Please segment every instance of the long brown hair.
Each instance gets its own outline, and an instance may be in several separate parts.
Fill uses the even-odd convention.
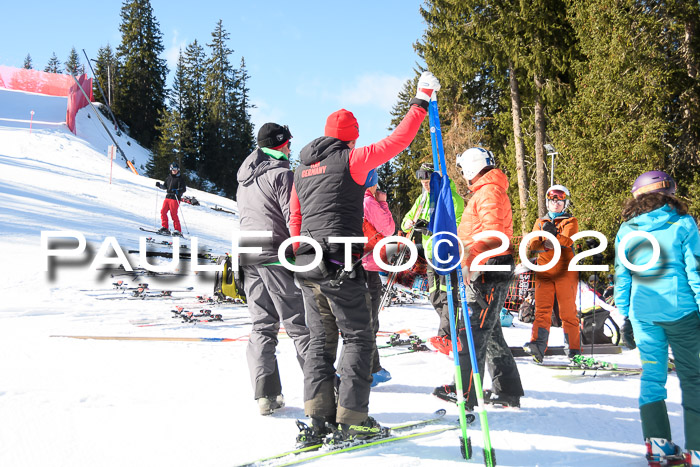
[[[627,200],[624,205],[622,211],[622,217],[625,222],[637,216],[653,211],[665,205],[675,208],[679,215],[684,215],[688,213],[688,208],[686,203],[676,197],[662,193],[653,193],[643,194],[638,197]]]

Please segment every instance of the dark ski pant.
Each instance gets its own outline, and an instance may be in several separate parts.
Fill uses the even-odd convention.
[[[445,336],[450,338],[450,331],[449,312],[446,279],[446,275],[438,275],[428,263],[427,268],[427,276],[429,291],[429,299],[439,317],[438,336]],[[458,307],[460,302],[457,274],[453,271],[451,278],[453,289],[453,294],[454,304]]]
[[[331,286],[328,279],[299,279],[302,286],[310,335],[310,342],[304,366],[304,389],[305,413],[306,417],[336,418],[337,423],[359,424],[367,419],[371,378],[370,369],[374,337],[371,314],[371,300],[366,284],[364,271],[360,268],[355,278],[346,278],[338,287]],[[331,356],[327,332],[329,328],[328,315],[324,316],[319,305],[326,303],[343,338],[343,345],[338,363],[337,373],[340,377],[337,405],[334,391],[336,370],[333,365],[335,355]]]
[[[674,322],[659,322],[651,323],[639,321],[632,316],[631,320],[642,363],[641,387],[639,400],[642,429],[644,438],[662,438],[671,440],[671,430],[665,403],[667,395],[665,386],[668,374],[668,345],[671,347],[682,394],[686,449],[691,450],[700,450],[700,313],[692,312],[686,316]]]
[[[372,329],[374,338],[371,365],[371,375],[381,370],[380,358],[376,343],[376,336],[379,329],[379,322],[378,318],[379,312],[379,308],[382,296],[382,282],[378,271],[366,271],[367,277],[367,284],[371,299],[371,307]]]
[[[251,381],[254,389],[255,399],[263,397],[273,397],[282,393],[281,383],[277,359],[275,355],[281,321],[287,334],[293,339],[299,363],[302,368],[309,343],[309,331],[305,323],[304,306],[301,291],[294,283],[293,273],[280,265],[269,266],[257,265],[255,266],[242,266],[244,274],[244,287],[247,298],[248,309],[252,322],[252,330],[248,341],[246,354]]]
[[[509,279],[497,280],[482,280],[483,274],[472,283],[472,288],[466,287],[467,303],[472,313],[470,319],[479,371],[483,383],[485,364],[488,364],[492,380],[492,389],[494,393],[520,397],[524,395],[521,380],[515,361],[502,333],[500,314],[508,291]],[[477,401],[472,379],[472,369],[465,327],[461,324],[458,336],[462,350],[458,352],[463,388],[468,395],[466,404],[472,407],[476,405]],[[487,308],[483,308],[474,294],[479,294],[488,304]]]

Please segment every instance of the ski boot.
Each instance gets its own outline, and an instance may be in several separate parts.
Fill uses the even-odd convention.
[[[180,231],[176,230],[175,229],[172,233],[172,236],[175,237],[183,237],[183,235]]]
[[[379,371],[372,374],[372,380],[371,387],[376,387],[380,383],[386,382],[392,379],[391,373],[382,367]]]
[[[529,342],[524,344],[522,348],[528,355],[532,356],[533,360],[537,363],[543,363],[544,359],[544,351],[537,342]]]
[[[368,416],[366,420],[360,424],[351,424],[339,423],[337,427],[324,439],[324,445],[328,445],[333,446],[350,442],[367,440],[378,437],[388,436],[390,430],[378,424],[374,418]]]
[[[171,235],[171,233],[169,229],[165,227],[161,227],[157,232],[158,234],[163,235]]]
[[[456,387],[453,383],[449,385],[445,385],[435,388],[432,394],[438,398],[442,400],[456,404],[458,402],[457,398]],[[469,403],[468,392],[463,394],[465,401],[465,410],[472,412],[474,409],[474,405]]]
[[[312,416],[311,419],[311,426],[296,419],[296,424],[300,431],[296,438],[296,447],[299,449],[322,444],[325,437],[331,433],[331,430],[326,422],[327,420],[332,418],[334,420],[335,416],[329,417],[318,417]]]
[[[447,336],[434,336],[429,339],[429,342],[434,349],[439,352],[449,356],[452,351],[452,343],[451,339]],[[458,345],[458,351],[462,351],[461,344],[458,338],[457,347]]]
[[[672,441],[661,438],[648,438],[646,441],[647,452],[646,457],[650,467],[685,466],[686,465],[686,455],[682,452],[681,448],[673,443]]]
[[[484,390],[484,402],[495,406],[520,408],[520,397],[506,394],[496,394],[489,390]]]
[[[282,394],[276,396],[266,397],[262,397],[257,399],[259,410],[261,415],[268,415],[272,414],[276,410],[282,408],[285,406],[284,398]]]
[[[700,451],[696,450],[690,450],[685,453],[685,458],[686,466],[689,467],[700,467]]]
[[[549,330],[538,326],[535,330],[534,326],[531,341],[523,345],[523,350],[529,355],[533,357],[534,362],[539,363],[543,363],[549,335]]]

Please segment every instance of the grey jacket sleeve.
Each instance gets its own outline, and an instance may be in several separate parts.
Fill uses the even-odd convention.
[[[280,172],[275,181],[275,190],[277,194],[280,208],[288,226],[290,218],[290,200],[294,179],[294,173],[290,170],[285,170]]]

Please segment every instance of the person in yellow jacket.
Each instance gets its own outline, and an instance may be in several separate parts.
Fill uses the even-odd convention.
[[[555,298],[558,304],[566,342],[569,348],[568,353],[569,359],[580,353],[580,324],[575,303],[577,294],[578,272],[569,270],[569,264],[574,255],[572,236],[579,231],[578,220],[567,212],[570,202],[570,191],[562,185],[553,185],[547,191],[546,195],[548,212],[546,216],[537,220],[532,231],[543,231],[554,235],[561,249],[561,257],[549,270],[535,273],[535,319],[532,326],[531,340],[522,347],[537,362],[542,363],[548,341]],[[544,237],[537,237],[530,242],[530,252],[538,254],[537,265],[547,265],[552,259],[554,254],[554,245]]]
[[[430,219],[430,179],[434,169],[433,164],[423,164],[416,172],[416,176],[423,187],[423,192],[415,201],[410,211],[404,216],[401,226],[402,231],[409,232],[413,227],[422,233],[422,241],[426,258],[432,261],[432,246],[429,240],[433,233],[428,233],[426,229]],[[448,355],[451,350],[450,330],[446,280],[446,276],[436,274],[433,268],[428,263],[427,270],[427,275],[430,300],[439,317],[440,321],[437,335],[429,339],[430,344],[438,351]],[[461,196],[457,193],[455,185],[451,180],[451,190],[457,226],[460,222],[464,208],[464,202]],[[459,304],[459,288],[453,287],[453,296],[455,305]],[[457,274],[452,272],[452,283],[457,285]]]

